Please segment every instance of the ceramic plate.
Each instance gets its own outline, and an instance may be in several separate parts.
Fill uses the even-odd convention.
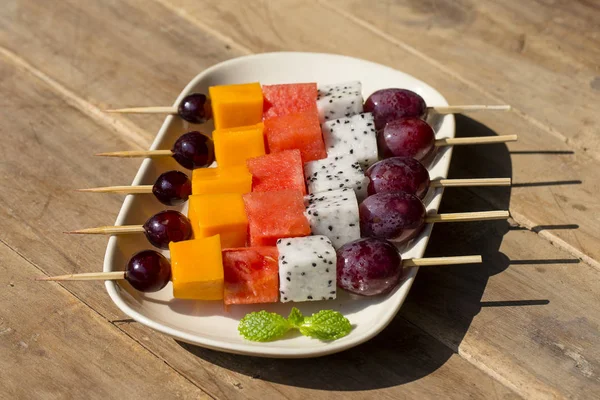
[[[336,300],[312,302],[242,306],[232,306],[227,312],[221,302],[205,302],[173,299],[171,283],[160,292],[149,294],[139,293],[124,282],[106,282],[106,288],[111,298],[124,313],[143,324],[179,340],[204,347],[227,352],[268,357],[315,357],[342,351],[369,340],[386,327],[400,308],[414,280],[417,268],[405,269],[401,285],[388,295],[370,298],[353,298],[340,290]],[[267,84],[303,82],[315,82],[322,84],[358,80],[362,82],[364,99],[375,90],[391,87],[407,88],[420,94],[429,105],[448,105],[443,96],[429,85],[403,72],[378,64],[354,58],[328,54],[283,52],[253,55],[234,59],[215,65],[195,77],[179,95],[175,105],[186,95],[193,92],[207,93],[208,86],[252,82]],[[354,327],[348,336],[332,342],[325,342],[305,337],[292,335],[273,342],[257,343],[244,340],[237,332],[238,321],[248,312],[264,309],[287,316],[294,305],[307,315],[322,309],[334,309],[346,316]],[[143,235],[126,235],[109,239],[104,262],[104,271],[123,270],[130,256],[136,252],[151,247]],[[115,225],[142,224],[150,216],[165,208],[151,195],[129,195],[125,199]],[[180,135],[190,130],[199,130],[210,135],[213,128],[212,124],[192,125],[175,116],[167,116],[150,149],[168,149]],[[166,170],[182,168],[170,158],[144,159],[132,185],[153,184],[158,175]],[[446,177],[451,157],[451,147],[445,147],[429,165],[431,179]],[[429,225],[414,241],[399,250],[404,258],[421,257],[425,250],[431,230]],[[434,117],[429,121],[434,127],[437,138],[454,137],[455,128],[453,116]],[[429,212],[437,211],[443,191],[438,189],[429,193],[425,200]],[[187,212],[185,207],[178,207],[183,212]]]

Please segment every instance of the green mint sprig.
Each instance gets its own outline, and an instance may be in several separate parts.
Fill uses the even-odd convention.
[[[341,338],[349,334],[352,329],[351,322],[340,313],[332,310],[323,310],[316,313],[309,317],[305,317],[295,306],[291,311],[287,319],[275,313],[271,313],[263,310],[258,312],[252,312],[243,317],[239,323],[238,330],[243,337],[248,340],[263,342],[275,340],[281,337],[291,329],[298,329],[303,335],[325,341],[329,341]]]

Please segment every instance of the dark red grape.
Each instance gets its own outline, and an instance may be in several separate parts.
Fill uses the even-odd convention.
[[[411,194],[402,192],[396,192],[392,193],[379,193],[368,197],[359,205],[359,210],[361,233],[362,237],[372,237],[393,240],[399,242],[404,242],[414,237],[424,225],[426,211],[425,207],[419,198]]]
[[[172,210],[166,210],[153,215],[143,226],[147,239],[156,247],[163,249],[168,249],[169,242],[176,242],[190,239],[192,232],[191,222],[182,213]]]
[[[188,169],[202,168],[210,165],[214,160],[214,147],[212,139],[205,135],[197,131],[191,131],[181,136],[175,143],[172,149],[173,156],[179,164]]]
[[[420,161],[426,159],[433,151],[435,147],[435,134],[431,126],[424,121],[418,118],[403,118],[391,122],[386,125],[384,129],[378,131],[377,136],[378,148],[380,156],[384,158],[393,157],[411,157]]]
[[[377,193],[398,192],[404,192],[413,194],[422,199],[428,191],[430,183],[429,173],[425,167],[418,161],[412,158],[406,157],[392,157],[378,162],[369,167],[366,172],[366,176],[370,179],[367,190],[370,196]]]
[[[364,111],[373,113],[376,130],[383,129],[386,124],[397,119],[405,117],[425,118],[427,111],[426,103],[423,98],[414,92],[404,89],[391,88],[376,91],[368,97],[364,105]]]
[[[186,174],[180,171],[172,170],[173,171],[168,171],[160,175],[153,186],[152,191],[156,198],[163,204],[172,206],[181,204],[186,201],[191,194],[192,189],[192,185],[190,180]]]
[[[180,117],[189,122],[199,124],[211,118],[211,110],[210,103],[206,95],[199,93],[193,93],[183,98],[178,108],[178,113]]]
[[[393,244],[383,239],[369,238],[364,238],[346,244],[337,250],[337,285],[341,288],[355,294],[366,296],[370,296],[382,294],[389,292],[399,283],[402,273],[401,257]]]
[[[152,250],[146,250],[136,253],[129,261],[126,269],[125,278],[136,290],[144,292],[154,292],[160,290],[166,286],[170,279],[171,275],[171,267],[169,262],[164,256],[157,252]]]

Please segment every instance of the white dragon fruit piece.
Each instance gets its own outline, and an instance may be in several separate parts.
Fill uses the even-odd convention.
[[[311,227],[311,231],[313,235],[322,235],[326,236],[331,240],[333,247],[337,249],[347,243],[360,239],[359,210],[356,196],[353,190],[349,188],[344,188],[336,190],[306,195],[306,201],[308,204],[305,214]]]
[[[309,194],[317,193],[339,189],[346,187],[354,190],[359,201],[362,201],[367,195],[367,187],[369,180],[364,174],[363,170],[355,156],[351,155],[341,155],[337,156],[331,156],[324,159],[309,162],[305,164],[304,171]]]
[[[362,84],[358,81],[326,85],[320,85],[318,88],[317,107],[319,112],[319,118],[321,123],[326,121],[344,117],[348,117],[363,112]]]
[[[373,115],[370,113],[361,113],[348,118],[341,118],[325,122],[322,126],[323,137],[328,156],[350,154],[355,156],[363,168],[367,168],[372,164],[378,161],[378,155],[376,133]]]
[[[279,255],[279,263],[280,302],[295,302],[325,300],[331,300],[336,298],[336,252],[330,240],[324,236],[309,236],[305,237],[278,239],[277,244]]]

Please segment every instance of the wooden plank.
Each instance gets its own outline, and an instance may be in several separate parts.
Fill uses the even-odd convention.
[[[598,164],[587,152],[576,151],[563,140],[548,134],[547,130],[521,113],[473,113],[474,120],[465,118],[459,120],[457,131],[460,136],[519,134],[519,142],[511,143],[508,148],[515,155],[510,159],[498,159],[493,150],[501,147],[479,146],[473,153],[480,151],[491,157],[487,170],[469,168],[463,172],[469,177],[505,176],[510,173],[519,187],[513,193],[511,209],[518,221],[531,227],[540,225],[577,226],[577,229],[544,230],[544,235],[578,257],[587,257],[587,261],[600,268],[600,249],[596,244],[600,239],[600,220],[588,216],[600,214],[600,205],[595,195],[600,189],[600,178],[595,171]],[[260,3],[217,2],[188,0],[158,0],[176,10],[185,10],[189,15],[188,19],[196,22],[201,27],[207,25],[255,52],[288,50],[333,52],[367,59],[395,67],[422,79],[438,89],[454,104],[498,104],[498,99],[488,93],[477,90],[468,82],[456,79],[431,56],[431,61],[419,58],[402,43],[384,38],[342,16],[338,11],[325,7],[294,0]],[[556,104],[545,100],[546,96],[536,93],[536,107],[552,111]],[[584,95],[571,103],[583,110],[590,104]],[[583,121],[575,118],[570,126],[572,130],[581,130]],[[499,88],[503,81],[497,78],[494,85]],[[548,81],[547,85],[554,86],[554,81]]]
[[[0,166],[0,215],[6,224],[3,230],[3,241],[43,272],[50,274],[95,271],[99,270],[106,241],[98,238],[72,238],[60,233],[75,226],[92,226],[106,223],[107,215],[114,215],[118,209],[118,196],[96,196],[74,193],[69,189],[74,187],[105,185],[132,174],[138,161],[126,160],[122,163],[108,160],[92,160],[82,149],[96,149],[109,139],[118,147],[121,140],[112,136],[99,125],[67,105],[48,88],[29,75],[6,63],[1,63],[0,76],[11,77],[0,81],[0,89],[6,96],[18,100],[13,108],[1,110],[5,121],[2,130],[5,151]],[[137,324],[115,322],[120,328],[187,378],[215,397],[230,398],[303,398],[309,395],[327,399],[333,389],[351,398],[369,397],[369,390],[380,388],[382,397],[392,399],[404,396],[438,397],[446,394],[454,399],[466,395],[476,398],[498,396],[515,399],[516,395],[456,355],[427,334],[403,320],[399,320],[376,342],[372,342],[360,352],[350,352],[334,357],[329,365],[336,370],[327,375],[328,369],[319,367],[301,382],[302,371],[316,362],[307,360],[300,362],[262,360],[188,348]],[[126,320],[110,301],[101,282],[72,282],[64,285],[71,293],[105,318],[111,320]],[[264,378],[258,380],[254,373],[255,368]],[[39,290],[50,283],[37,282]],[[34,104],[24,111],[20,104]],[[363,372],[362,365],[368,366],[368,373]],[[390,344],[396,348],[392,351],[386,346]],[[52,314],[50,310],[44,309],[44,314]],[[380,356],[371,359],[373,352]]]
[[[41,272],[4,244],[0,244],[0,306],[2,310],[0,318],[0,368],[2,372],[0,383],[0,397],[15,399],[35,398],[40,399],[73,398],[104,399],[143,398],[150,399],[183,398],[211,399],[201,390],[65,290],[54,284],[33,281]]]
[[[600,9],[592,3],[585,1],[573,1],[566,3],[533,2],[524,6],[522,1],[516,0],[498,2],[492,1],[477,2],[444,0],[433,3],[420,1],[398,2],[387,0],[374,4],[367,0],[336,0],[322,4],[343,14],[363,25],[408,47],[416,58],[432,59],[455,79],[463,80],[473,89],[492,96],[498,101],[510,104],[532,122],[565,141],[573,148],[587,152],[600,161],[600,141],[595,128],[600,121],[596,106],[600,101],[600,91],[597,86],[600,39],[589,32],[599,31]]]
[[[95,113],[106,128],[122,136],[128,128],[137,139],[138,146],[148,147],[164,117],[148,115],[102,115],[102,109],[126,106],[172,105],[177,95],[192,77],[213,64],[241,54],[230,46],[215,40],[208,34],[187,23],[177,15],[152,2],[138,1],[115,2],[85,1],[38,2],[11,0],[4,4],[0,12],[0,51],[14,55],[38,70],[40,75],[78,97],[77,107],[91,113]],[[124,127],[117,131],[112,121],[120,122]]]

